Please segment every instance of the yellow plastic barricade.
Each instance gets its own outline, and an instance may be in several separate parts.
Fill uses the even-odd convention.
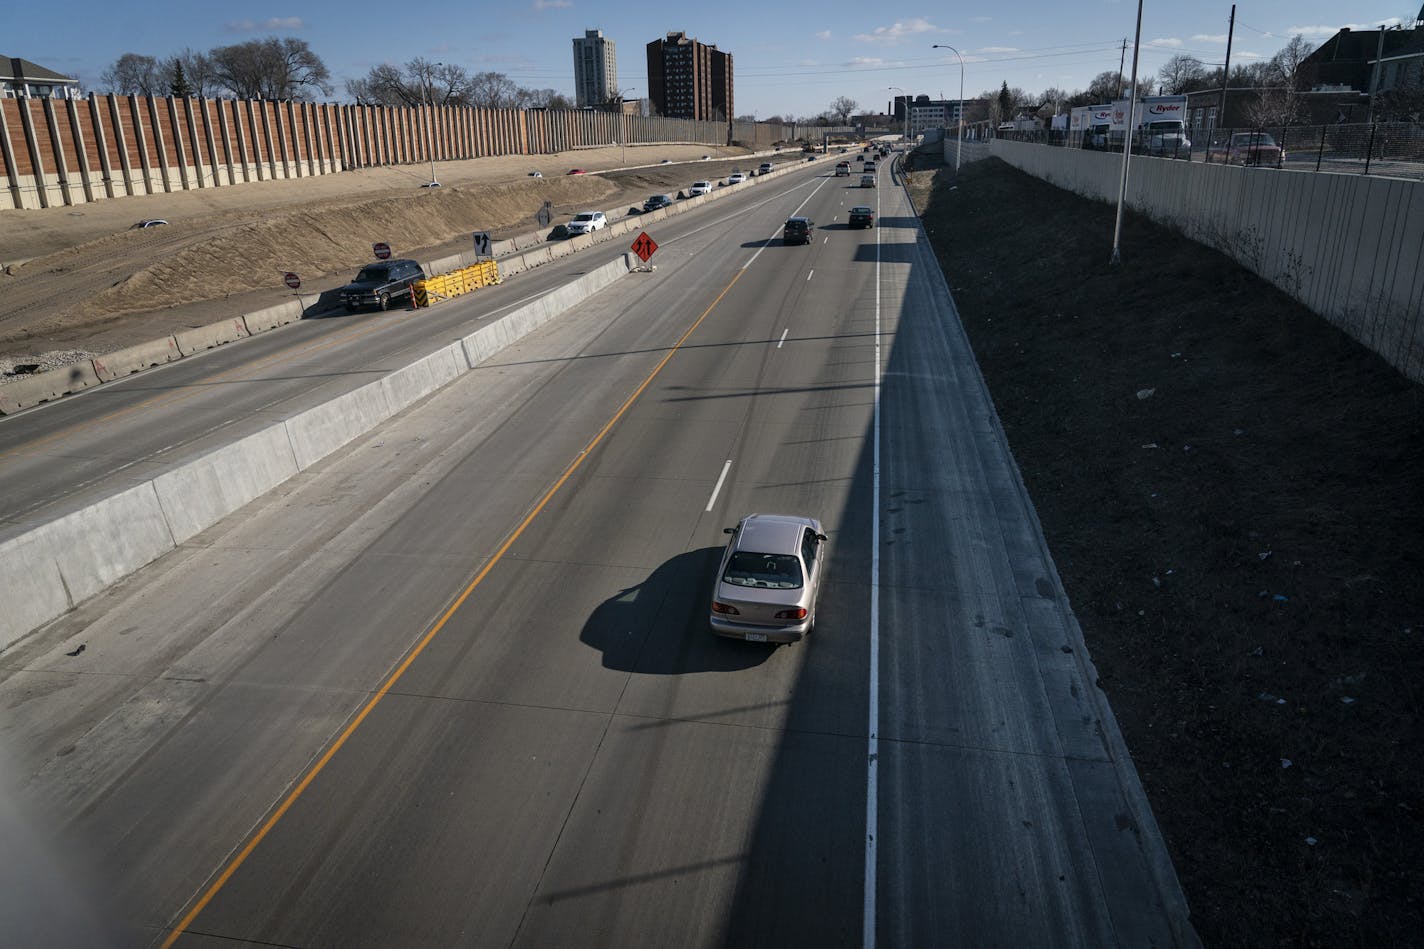
[[[485,286],[495,285],[502,282],[496,261],[488,259],[446,274],[425,279],[413,285],[416,307],[427,307],[440,300],[449,299],[468,293]]]

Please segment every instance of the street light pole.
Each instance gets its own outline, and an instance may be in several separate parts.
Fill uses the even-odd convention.
[[[892,91],[899,91],[902,95],[904,101],[905,117],[905,128],[904,137],[908,143],[909,137],[909,110],[910,106],[908,94],[902,87],[892,86],[887,88]]]
[[[946,48],[954,52],[959,61],[960,67],[960,87],[959,104],[957,117],[958,137],[956,156],[956,176],[958,175],[961,163],[964,119],[963,120],[964,88],[964,62],[961,55],[957,49],[947,44],[934,44],[932,48]]]
[[[620,135],[622,142],[622,156],[620,163],[626,167],[626,157],[627,131],[625,123],[626,112],[623,106],[623,104],[627,97],[625,93],[634,91],[636,87],[631,87],[628,89],[620,91],[619,96],[619,108],[618,119]]]
[[[442,62],[427,65],[425,72],[424,90],[427,108],[427,135],[430,160],[431,174],[430,186],[434,187],[439,185],[436,175],[433,131],[434,117],[430,89],[431,72],[433,68],[444,66]]]

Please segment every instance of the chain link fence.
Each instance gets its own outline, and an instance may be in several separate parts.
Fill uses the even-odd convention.
[[[1196,162],[1277,167],[1300,170],[1424,179],[1424,123],[1393,122],[1389,123],[1267,126],[1214,129],[1188,129],[1185,137],[1134,135],[1133,153]],[[1062,147],[1122,152],[1122,137],[1081,131],[1033,129],[997,132],[998,138]]]

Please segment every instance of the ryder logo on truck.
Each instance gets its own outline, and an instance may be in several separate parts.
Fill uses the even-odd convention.
[[[1182,112],[1183,108],[1181,104],[1177,103],[1157,103],[1151,105],[1148,110],[1149,114],[1154,115],[1169,115]]]

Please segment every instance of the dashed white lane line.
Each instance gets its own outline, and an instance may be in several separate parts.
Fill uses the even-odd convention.
[[[725,463],[720,475],[715,485],[705,509],[707,513],[711,512],[729,471],[732,462],[729,458]]]
[[[784,343],[789,332],[789,328],[783,330],[783,333],[777,345],[778,349],[782,348],[783,343]]]
[[[808,272],[807,279],[808,282],[812,277],[814,273],[814,269],[813,269]]]

